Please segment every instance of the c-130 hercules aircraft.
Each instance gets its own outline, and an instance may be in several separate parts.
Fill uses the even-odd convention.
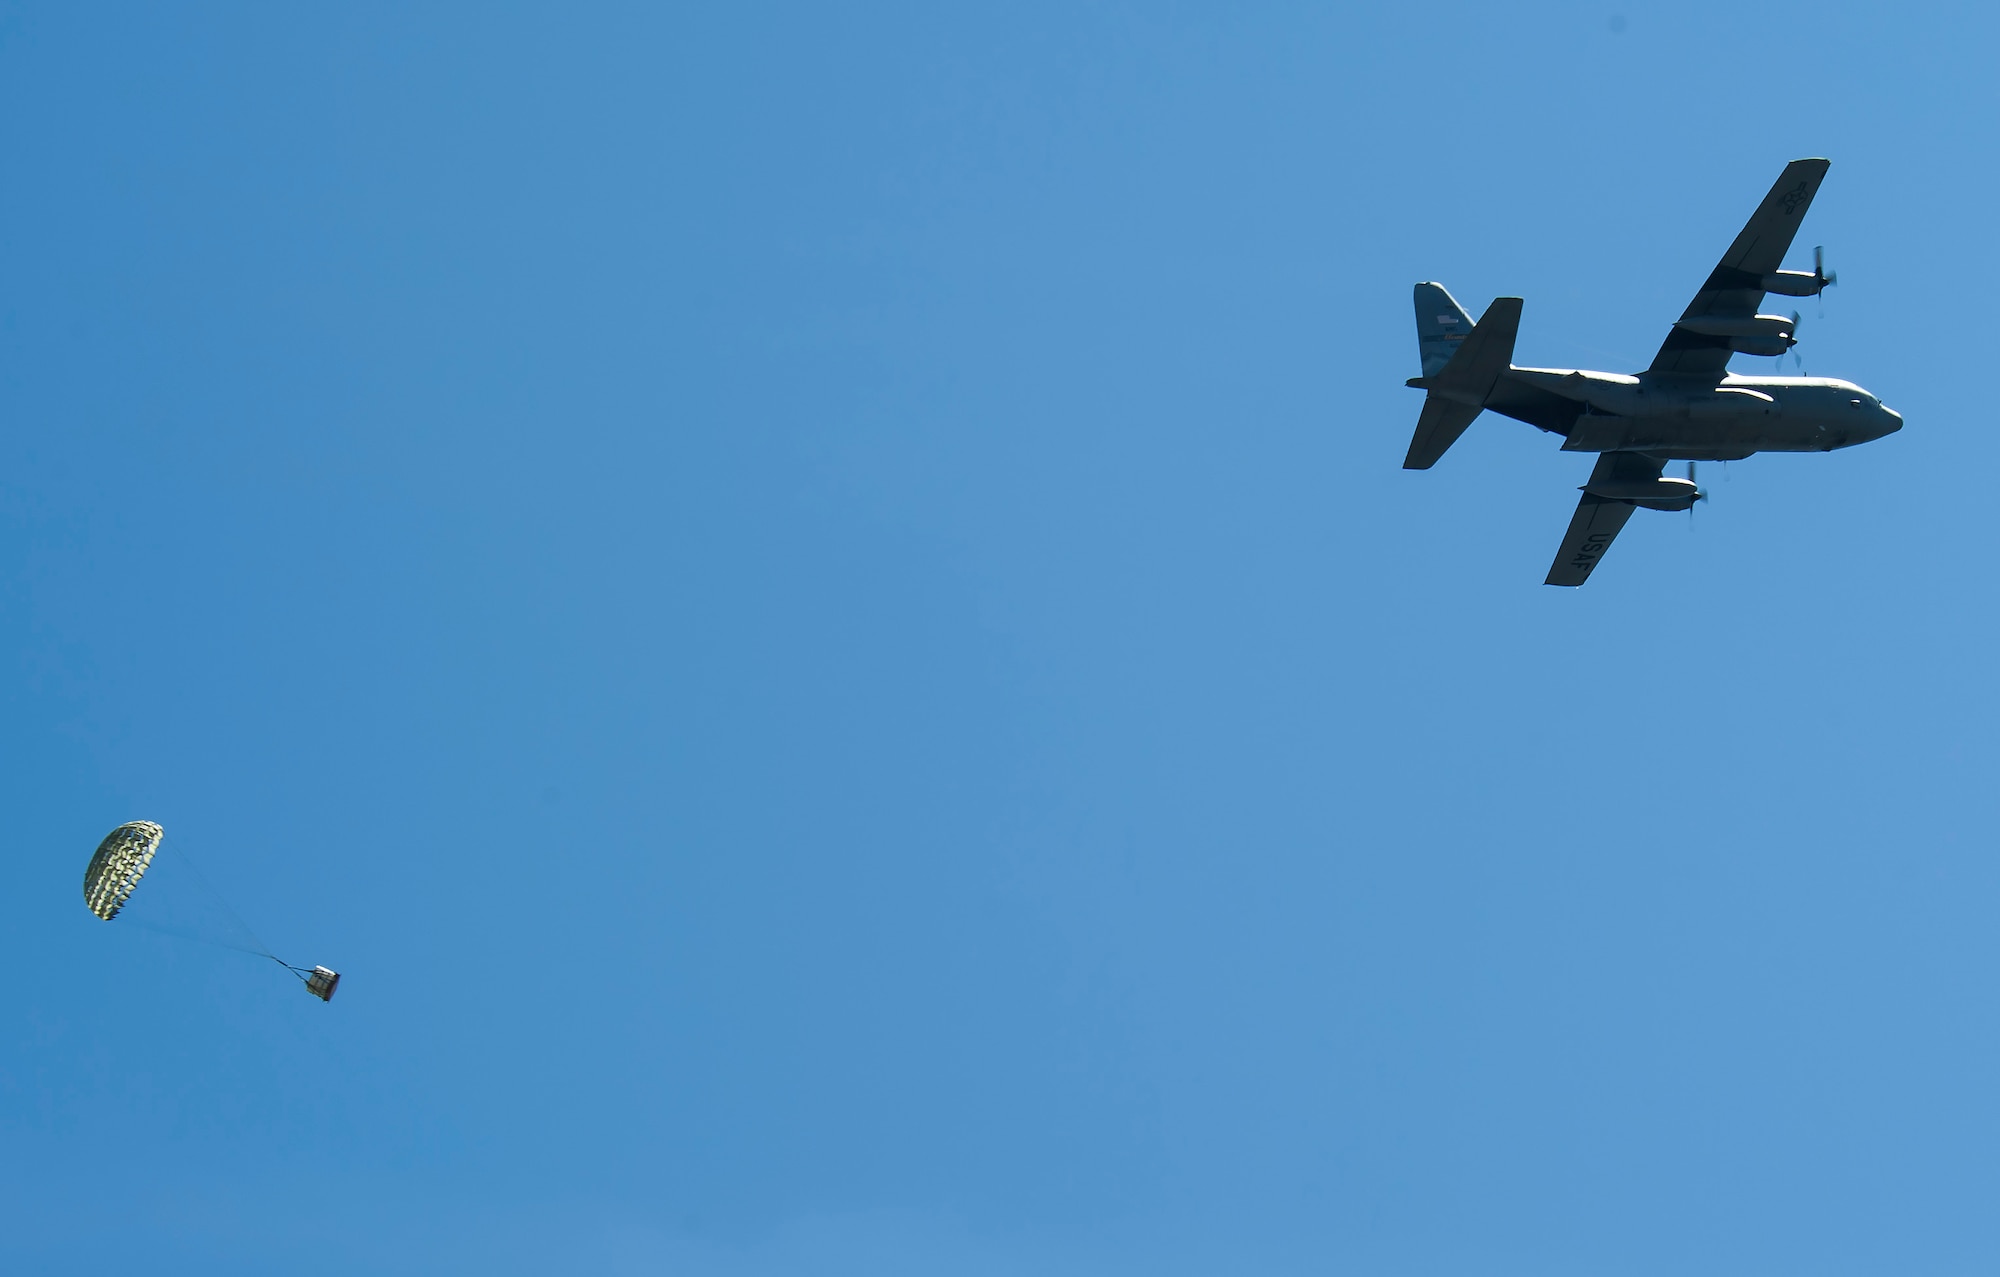
[[[1637,376],[1592,371],[1514,367],[1511,362],[1523,303],[1521,297],[1498,297],[1475,325],[1440,284],[1416,284],[1415,305],[1423,375],[1406,383],[1428,393],[1403,468],[1430,469],[1484,409],[1490,409],[1563,437],[1562,450],[1600,453],[1545,583],[1582,586],[1635,508],[1687,511],[1706,495],[1693,481],[1695,461],[1741,459],[1760,451],[1822,452],[1875,440],[1901,429],[1903,419],[1862,388],[1845,380],[1804,377],[1743,377],[1726,371],[1732,353],[1780,357],[1794,346],[1797,318],[1757,313],[1766,293],[1815,297],[1831,283],[1816,249],[1812,273],[1779,268],[1830,164],[1815,157],[1790,163],[1667,336],[1651,366]],[[1669,460],[1688,461],[1686,480],[1662,475]]]

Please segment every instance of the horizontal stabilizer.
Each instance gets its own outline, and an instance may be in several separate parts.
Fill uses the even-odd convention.
[[[1429,469],[1477,417],[1498,379],[1510,366],[1522,311],[1522,298],[1504,297],[1497,298],[1440,370],[1410,383],[1426,390],[1428,395],[1404,463],[1404,469]]]
[[[1404,469],[1418,470],[1431,468],[1481,413],[1481,407],[1462,404],[1431,393],[1426,399],[1403,466]]]
[[[1510,367],[1522,312],[1523,298],[1501,297],[1494,300],[1469,336],[1442,370],[1427,380],[1432,391],[1463,402],[1482,404],[1500,375]]]

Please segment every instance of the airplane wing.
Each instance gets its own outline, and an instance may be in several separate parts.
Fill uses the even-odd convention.
[[[1796,160],[1789,164],[1683,314],[1683,321],[1702,317],[1747,318],[1756,314],[1765,294],[1763,277],[1778,270],[1829,166],[1829,160],[1814,158]],[[1720,376],[1732,354],[1727,338],[1693,333],[1679,327],[1673,328],[1651,366],[1649,372]]]
[[[1636,507],[1627,501],[1597,496],[1584,492],[1547,577],[1545,584],[1563,586],[1582,586]],[[1665,465],[1663,460],[1632,452],[1607,452],[1600,455],[1588,486],[1627,481],[1647,482],[1658,479]]]

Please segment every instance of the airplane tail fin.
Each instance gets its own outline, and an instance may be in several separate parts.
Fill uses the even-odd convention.
[[[1425,347],[1425,375],[1408,383],[1427,391],[1426,402],[1404,463],[1405,469],[1427,469],[1434,465],[1479,414],[1501,373],[1510,367],[1523,305],[1521,298],[1497,298],[1466,336],[1452,340],[1442,362],[1432,371],[1433,353],[1424,332],[1426,289],[1432,301],[1440,297],[1452,309],[1432,311],[1440,335],[1435,339],[1442,344],[1452,326],[1442,322],[1448,315],[1465,316],[1442,288],[1434,284],[1416,285],[1420,342]]]
[[[1442,370],[1474,327],[1474,322],[1441,284],[1425,281],[1414,286],[1415,311],[1423,377],[1432,377]]]

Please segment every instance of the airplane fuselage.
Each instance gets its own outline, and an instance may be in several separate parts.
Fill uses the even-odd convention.
[[[1508,368],[1484,406],[1564,437],[1563,450],[1585,452],[1636,452],[1673,460],[1737,460],[1759,452],[1823,452],[1869,442],[1900,430],[1903,418],[1855,383],[1830,378],[1723,376],[1719,379],[1647,374],[1636,376],[1584,370]]]

